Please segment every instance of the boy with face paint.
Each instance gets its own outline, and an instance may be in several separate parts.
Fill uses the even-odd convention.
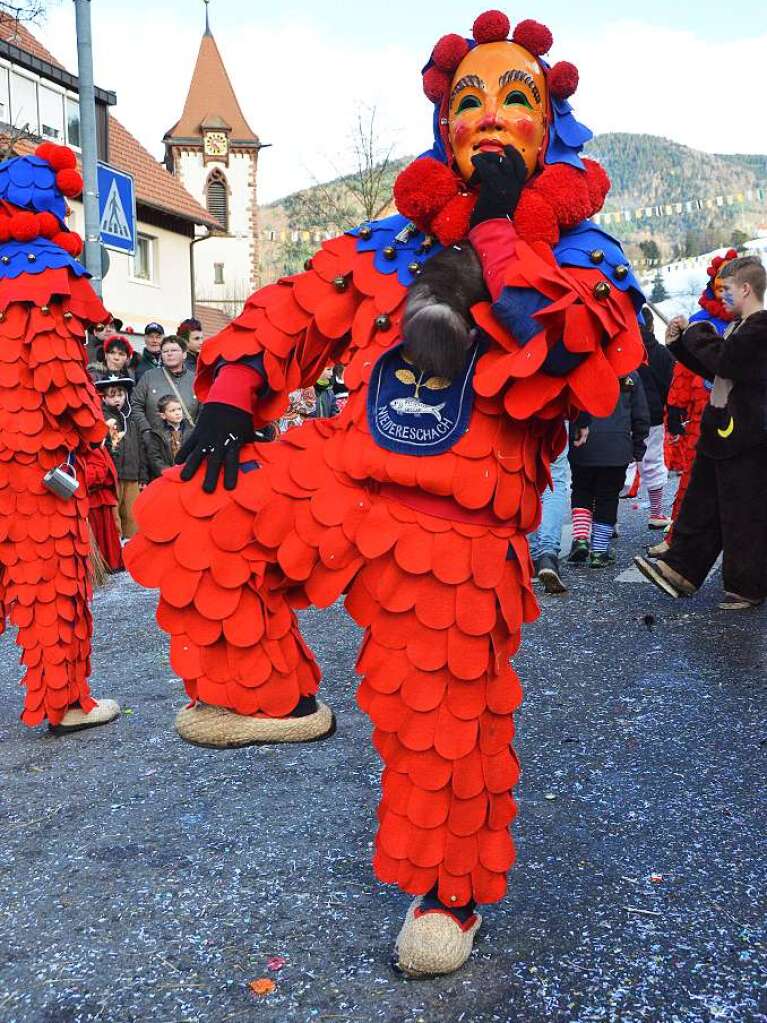
[[[399,214],[326,242],[302,274],[256,292],[238,319],[202,346],[195,385],[202,407],[197,427],[178,455],[184,467],[167,472],[141,495],[135,509],[141,533],[127,547],[128,568],[141,583],[161,589],[158,619],[171,635],[171,660],[194,704],[177,716],[177,731],[188,742],[223,748],[257,743],[318,740],[334,732],[333,712],[317,698],[320,672],[298,629],[295,608],[331,605],[340,596],[365,633],[358,661],[358,703],[374,723],[373,741],[384,765],[374,868],[379,879],[415,896],[396,943],[398,967],[413,977],[450,972],[467,960],[481,919],[476,905],[501,900],[515,853],[508,827],[517,812],[512,793],[520,768],[510,745],[522,689],[510,661],[520,644],[522,623],[537,616],[526,537],[540,522],[540,494],[550,482],[549,466],[565,445],[564,421],[582,411],[607,417],[617,402],[620,379],[643,358],[637,320],[642,294],[617,243],[587,219],[600,209],[610,183],[601,167],[579,155],[591,133],[576,121],[567,99],[578,85],[575,67],[543,59],[553,42],[548,28],[527,20],[512,29],[506,16],[492,10],[477,18],[470,41],[454,34],[438,40],[423,74],[424,91],[434,106],[434,146],[400,175],[394,191]],[[271,445],[251,443],[254,429],[283,415],[290,393],[315,383],[324,367],[341,362],[350,398],[338,417],[308,420]]]
[[[721,553],[723,557],[722,572],[725,596],[719,606],[723,610],[747,610],[761,604],[767,596],[767,312],[763,309],[767,275],[758,256],[736,258],[720,270],[723,304],[734,318],[721,339],[710,321],[689,323],[684,317],[673,318],[666,334],[672,354],[692,371],[711,382],[709,401],[703,414],[699,441],[688,487],[667,550],[656,564],[638,556],[634,561],[646,577],[670,596],[690,596],[701,586]]]

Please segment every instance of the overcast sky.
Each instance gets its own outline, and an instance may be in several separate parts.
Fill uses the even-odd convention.
[[[448,0],[401,0],[341,2],[210,0],[210,23],[247,119],[262,141],[272,145],[260,155],[259,200],[264,203],[349,167],[349,136],[356,108],[375,105],[382,143],[393,142],[396,153],[417,153],[430,146],[430,105],[422,94],[419,73],[439,35],[450,32],[470,33],[471,22],[485,6]],[[570,59],[580,68],[581,84],[573,100],[577,116],[595,132],[626,131],[661,135],[710,152],[767,152],[767,122],[764,99],[767,88],[767,18],[762,0],[743,0],[736,4],[706,0],[648,0],[631,8],[601,0],[554,0],[517,3],[507,9],[513,22],[530,16],[547,23],[555,36],[551,60]],[[163,134],[180,116],[204,25],[203,0],[92,0],[96,84],[118,93],[117,116],[159,159]],[[59,60],[76,73],[73,3],[69,0],[52,0],[47,21],[33,29]]]

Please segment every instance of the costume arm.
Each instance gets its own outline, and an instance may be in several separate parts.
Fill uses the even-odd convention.
[[[360,261],[354,237],[342,236],[325,243],[312,259],[309,270],[259,290],[248,300],[242,313],[220,333],[204,343],[199,359],[195,390],[200,401],[230,404],[253,413],[253,426],[259,427],[279,417],[287,407],[290,392],[313,384],[327,365],[337,361],[347,346],[354,316],[366,295],[355,284],[355,270]]]
[[[560,266],[547,243],[527,243],[519,239],[510,220],[488,220],[473,228],[469,236],[481,262],[493,306],[473,308],[475,321],[500,344],[506,354],[488,353],[478,367],[476,390],[487,397],[505,388],[504,402],[507,413],[514,419],[526,419],[533,415],[549,419],[583,410],[601,417],[611,415],[619,397],[619,379],[642,363],[645,353],[631,295],[610,284],[599,270]]]
[[[720,343],[718,369],[718,375],[728,379],[744,381],[752,380],[762,374],[767,363],[767,314],[761,313],[747,318],[738,329]]]
[[[711,381],[719,372],[718,367],[722,349],[722,340],[713,325],[707,321],[693,323],[675,340],[669,344],[669,349],[675,357],[694,374]]]

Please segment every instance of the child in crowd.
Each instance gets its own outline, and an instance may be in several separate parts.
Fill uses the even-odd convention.
[[[609,417],[592,419],[586,442],[576,446],[574,442],[575,427],[571,425],[570,459],[572,474],[572,496],[573,542],[568,561],[580,565],[590,558],[591,568],[602,568],[613,561],[610,545],[616,523],[620,492],[623,486],[628,465],[632,462],[642,462],[650,429],[649,410],[640,377],[635,371],[622,380],[620,394],[615,410]]]
[[[135,535],[137,527],[133,517],[133,505],[142,487],[147,483],[149,478],[147,457],[139,426],[131,414],[130,395],[134,386],[134,380],[128,376],[110,375],[94,384],[101,395],[105,420],[114,422],[115,426],[110,431],[110,450],[117,474],[117,524],[123,539],[130,539]]]
[[[165,469],[172,466],[179,451],[191,430],[191,426],[185,418],[181,404],[172,394],[164,394],[158,401],[157,408],[162,424],[161,428],[149,431],[144,435],[149,465],[149,472],[152,479],[159,477]]]
[[[104,440],[100,445],[93,445],[88,451],[85,457],[85,469],[86,485],[89,501],[88,521],[94,539],[106,567],[112,573],[123,571],[124,567],[116,516],[118,479],[114,463],[107,447],[108,440]],[[106,422],[111,434],[117,427],[115,420],[111,419]]]
[[[323,370],[315,386],[316,404],[312,414],[314,418],[330,418],[339,414],[339,408],[333,385],[334,379],[334,368],[330,366]]]

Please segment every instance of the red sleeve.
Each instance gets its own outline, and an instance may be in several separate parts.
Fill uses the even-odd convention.
[[[484,278],[493,301],[497,300],[505,284],[504,273],[511,259],[515,254],[518,235],[511,221],[499,218],[482,222],[470,230],[469,238],[482,265]]]
[[[211,386],[207,396],[207,402],[215,402],[230,405],[250,413],[255,410],[258,398],[258,392],[264,382],[263,376],[253,367],[240,363],[230,363],[223,366],[217,374]]]

